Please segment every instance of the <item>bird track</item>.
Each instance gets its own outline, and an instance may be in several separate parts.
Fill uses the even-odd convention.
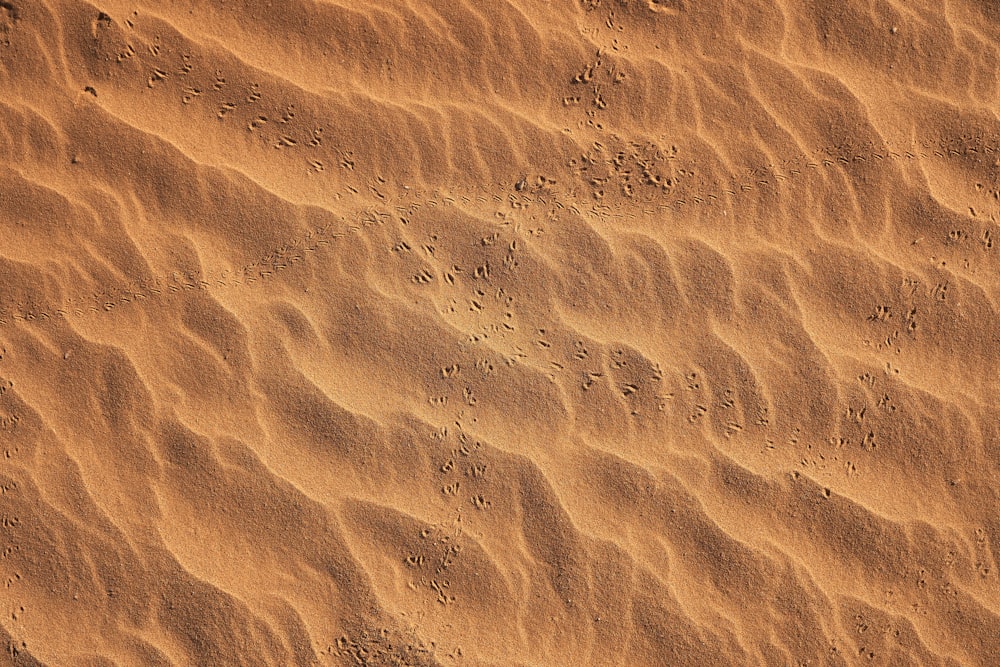
[[[238,269],[209,275],[172,271],[141,280],[110,285],[91,295],[42,305],[0,304],[0,327],[111,313],[132,304],[154,301],[157,297],[186,291],[248,287],[264,284],[280,273],[310,259],[334,243],[375,225],[383,224],[395,214],[405,215],[423,206],[456,205],[456,199],[436,191],[435,196],[423,198],[407,189],[399,201],[409,200],[409,206],[392,206],[397,200],[385,196],[381,207],[360,212],[353,222],[345,222],[335,230],[333,224],[311,229],[261,258]],[[686,189],[681,184],[667,192],[658,188],[654,196],[634,199],[631,206],[620,207],[649,214],[658,211],[681,212],[699,208],[710,209],[735,198],[752,196],[755,192],[779,189],[788,182],[825,170],[838,169],[848,164],[888,162],[905,163],[936,157],[942,159],[1000,156],[1000,144],[989,144],[982,137],[964,136],[917,143],[906,148],[861,151],[842,146],[829,146],[773,164],[746,170],[740,175],[699,190]],[[597,199],[590,201],[574,192],[560,192],[551,180],[540,175],[533,189],[502,184],[494,191],[481,190],[473,196],[480,204],[508,202],[512,208],[519,209],[536,202],[570,210],[578,214],[590,213],[600,217],[626,217]],[[473,204],[473,197],[458,196],[465,205]],[[604,162],[614,166],[616,157],[612,154]],[[1000,199],[1000,190],[990,190],[995,199]],[[598,152],[604,152],[604,146],[597,143]],[[574,201],[564,204],[561,196]],[[643,203],[655,208],[640,208]]]

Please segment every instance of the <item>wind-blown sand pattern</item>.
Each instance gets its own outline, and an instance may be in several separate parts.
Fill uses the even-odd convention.
[[[860,2],[633,0],[136,1],[0,0],[0,640],[6,665],[985,665],[1000,665],[1000,442],[997,212],[1000,208],[1000,8],[987,0]]]

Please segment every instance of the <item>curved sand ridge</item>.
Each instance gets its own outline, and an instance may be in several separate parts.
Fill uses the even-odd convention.
[[[0,612],[6,663],[66,665],[661,665],[994,665],[1000,655],[997,494],[997,216],[1000,128],[994,115],[1000,19],[988,3],[880,5],[597,0],[580,2],[152,3],[0,1],[0,225]]]

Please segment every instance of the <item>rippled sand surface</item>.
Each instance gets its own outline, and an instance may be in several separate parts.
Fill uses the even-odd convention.
[[[0,664],[69,666],[228,665],[886,665],[1000,665],[1000,404],[999,120],[1000,10],[990,0],[851,2],[640,0],[210,0],[0,0]]]

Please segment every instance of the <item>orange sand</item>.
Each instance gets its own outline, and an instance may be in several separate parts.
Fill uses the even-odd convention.
[[[1000,253],[994,244],[1000,207],[1000,8],[990,0],[851,2],[636,0],[135,1],[0,0],[0,637],[5,665],[233,665],[1000,665],[1000,419]]]

